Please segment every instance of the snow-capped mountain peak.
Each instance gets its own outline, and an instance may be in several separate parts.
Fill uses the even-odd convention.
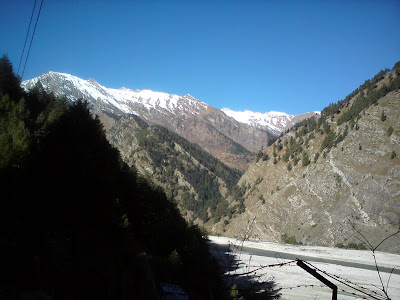
[[[292,115],[282,112],[272,111],[264,113],[249,111],[250,110],[240,111],[234,111],[228,108],[222,108],[221,110],[227,115],[233,118],[239,122],[247,124],[260,129],[272,131],[274,134],[278,135],[285,130],[290,127],[296,122],[313,115],[319,115],[319,112],[307,113],[299,115]]]
[[[115,112],[138,114],[137,110],[144,107],[148,110],[165,110],[171,113],[180,114],[184,114],[188,112],[192,114],[199,114],[201,110],[209,106],[205,103],[200,101],[189,95],[182,96],[149,90],[134,90],[124,87],[119,89],[107,88],[99,84],[96,80],[92,79],[85,80],[69,74],[51,71],[36,78],[22,82],[22,86],[26,89],[30,89],[40,82],[45,90],[50,90],[58,96],[66,96],[69,100],[74,101],[80,99],[89,100],[90,102],[97,101],[101,107],[105,105]]]
[[[134,90],[124,87],[117,89],[104,87],[92,78],[85,80],[69,74],[51,71],[36,78],[22,82],[22,86],[27,90],[40,83],[46,91],[51,91],[57,96],[66,97],[71,101],[76,101],[80,99],[86,100],[92,104],[96,111],[106,111],[117,115],[130,114],[134,114],[142,117],[148,119],[160,118],[164,120],[170,120],[175,117],[183,119],[196,116],[197,117],[211,106],[197,99],[189,94],[183,96],[154,91],[147,89],[140,90],[136,89]],[[264,113],[248,111],[234,111],[228,108],[223,108],[222,111],[225,115],[234,119],[235,121],[273,135],[277,135],[297,122],[316,113],[311,113],[299,115],[290,115],[283,112],[279,112],[273,111]]]

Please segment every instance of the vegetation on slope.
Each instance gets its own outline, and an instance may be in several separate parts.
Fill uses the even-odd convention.
[[[155,125],[150,126],[137,123],[139,118],[135,117],[135,126],[131,121],[124,124],[120,122],[110,130],[111,141],[118,143],[116,137],[128,127],[132,138],[128,143],[132,143],[135,138],[137,145],[133,153],[140,151],[145,151],[146,155],[141,156],[142,164],[146,164],[152,168],[152,173],[149,175],[151,180],[161,185],[165,188],[168,198],[174,199],[183,210],[194,212],[194,218],[198,217],[205,222],[212,218],[218,220],[223,216],[227,214],[227,208],[228,204],[221,193],[221,189],[232,189],[236,184],[242,174],[239,170],[230,168],[197,145],[192,143],[175,133],[161,126]]]
[[[296,124],[281,135],[273,145],[274,158],[278,150],[285,149],[282,157],[278,156],[274,161],[275,164],[281,159],[288,164],[288,172],[301,160],[303,167],[309,164],[312,156],[314,157],[313,161],[316,162],[321,152],[325,157],[332,147],[336,147],[339,143],[345,139],[349,130],[358,129],[357,121],[361,117],[360,113],[375,103],[377,106],[377,101],[388,93],[400,89],[400,61],[391,69],[380,70],[372,79],[367,81],[343,99],[336,103],[332,103],[322,110],[321,116],[318,120],[314,117],[304,120]],[[323,136],[319,151],[316,153],[308,153],[307,149],[310,142],[318,136]],[[265,157],[267,154],[262,151],[256,157]],[[383,111],[381,118],[382,122],[386,119]]]
[[[231,236],[237,236],[249,229],[245,226],[251,221],[250,216],[258,219],[253,233],[254,237],[304,243],[330,245],[343,243],[345,247],[354,247],[350,228],[336,229],[342,221],[352,215],[357,217],[356,221],[372,236],[371,240],[379,236],[386,230],[390,231],[398,221],[395,217],[397,206],[391,206],[395,198],[396,179],[395,172],[398,161],[398,141],[399,135],[398,110],[400,74],[400,63],[397,63],[390,73],[382,72],[376,76],[379,80],[366,81],[372,83],[346,98],[348,102],[341,103],[333,110],[324,110],[323,117],[307,119],[295,125],[270,146],[263,149],[257,155],[258,159],[243,176],[238,185],[245,188],[243,197],[247,213],[239,216],[223,226],[214,226],[220,233],[224,232]],[[364,226],[366,216],[377,223],[375,227]],[[329,223],[324,222],[329,215]],[[329,237],[325,232],[333,232]],[[387,251],[392,245],[388,244]],[[339,121],[346,117],[344,122]]]
[[[92,116],[86,103],[78,101],[72,105],[37,88],[26,94],[21,90],[19,80],[14,74],[9,60],[4,56],[0,61],[0,181],[2,185],[0,219],[1,278],[0,289],[4,298],[22,298],[33,293],[58,298],[113,299],[126,298],[154,298],[159,291],[159,283],[167,282],[181,285],[190,296],[207,299],[211,293],[217,299],[225,296],[215,261],[210,256],[205,238],[196,226],[188,226],[173,202],[169,201],[164,192],[137,174],[134,168],[129,168],[121,159],[118,151],[108,143],[99,119]],[[153,276],[147,277],[149,265],[153,271]]]

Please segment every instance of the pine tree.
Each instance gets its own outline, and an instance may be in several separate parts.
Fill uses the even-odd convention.
[[[31,133],[27,125],[29,121],[29,112],[26,108],[25,100],[23,98],[18,102],[12,101],[8,94],[1,98],[0,103],[0,167],[4,167],[13,165],[18,166],[27,154],[31,139]]]
[[[307,153],[304,152],[303,154],[302,161],[302,165],[303,167],[308,165],[310,162],[310,160],[307,154]]]
[[[241,297],[237,288],[236,284],[232,286],[230,292],[230,299],[233,300],[243,300],[245,299],[242,295]]]
[[[23,93],[22,89],[20,86],[20,79],[15,76],[12,65],[10,61],[5,54],[0,60],[0,96],[9,95],[11,100],[18,101],[22,97]]]

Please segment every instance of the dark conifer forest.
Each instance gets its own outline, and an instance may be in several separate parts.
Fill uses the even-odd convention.
[[[183,192],[179,202],[183,208],[194,212],[195,216],[200,218],[206,222],[210,219],[209,214],[209,210],[217,222],[223,216],[229,214],[228,203],[221,194],[219,177],[230,191],[236,185],[242,174],[239,170],[230,168],[197,145],[190,142],[178,135],[161,126],[156,125],[152,125],[136,132],[135,136],[140,146],[147,150],[154,164],[159,167],[159,172],[154,172],[151,176],[162,183],[166,183],[166,191],[170,198],[176,197],[181,189]],[[197,201],[194,194],[190,192],[178,183],[178,179],[174,172],[178,169],[183,177],[193,188],[197,195]],[[174,148],[174,144],[178,144],[184,149],[184,153],[177,152]],[[193,157],[199,164],[197,165],[192,162]]]
[[[163,190],[154,186],[122,161],[118,151],[108,141],[99,119],[90,113],[87,102],[78,101],[72,104],[45,92],[38,86],[27,93],[20,88],[20,79],[15,76],[10,62],[5,55],[0,61],[0,180],[1,184],[0,235],[0,299],[19,299],[27,295],[42,295],[58,299],[154,299],[160,291],[160,283],[170,283],[180,285],[193,299],[224,299],[225,291],[216,263],[210,256],[205,236],[197,226],[189,226],[181,216],[174,203],[168,200]]]

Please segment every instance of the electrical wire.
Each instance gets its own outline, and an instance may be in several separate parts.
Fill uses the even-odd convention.
[[[35,0],[31,16],[27,32],[26,36],[22,53],[20,59],[17,74],[18,76],[20,68],[22,60],[26,45],[30,30],[33,17],[36,6],[37,0]]]
[[[35,35],[36,29],[40,15],[42,7],[44,0],[42,0],[41,3],[39,10],[38,15],[36,19],[35,25],[31,40],[27,55],[25,63],[21,77],[22,78],[23,78],[25,70],[28,60],[32,44],[33,40]]]

